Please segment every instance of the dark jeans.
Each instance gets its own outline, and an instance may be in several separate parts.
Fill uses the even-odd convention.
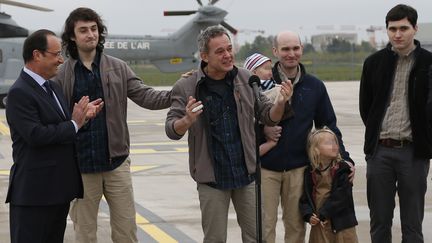
[[[400,215],[402,230],[402,243],[424,243],[422,231],[422,223],[424,215],[424,203],[427,186],[427,177],[429,169],[429,160],[415,158],[413,152],[413,146],[409,145],[402,148],[391,148],[378,145],[375,155],[367,160],[367,196],[370,213],[370,231],[372,243],[391,243],[392,239],[391,230],[393,217],[393,213],[395,206],[395,195],[397,191],[399,197]]]

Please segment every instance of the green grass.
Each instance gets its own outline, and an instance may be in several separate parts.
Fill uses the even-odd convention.
[[[362,68],[362,66],[358,64],[339,64],[332,64],[312,65],[314,64],[305,65],[307,72],[317,77],[322,80],[327,81],[339,81],[356,80],[360,80]]]
[[[302,63],[305,64],[307,72],[316,76],[320,79],[326,81],[335,81],[356,80],[360,80],[363,61],[369,54],[361,52],[352,54],[347,53],[343,54],[315,53],[305,54],[302,59]],[[131,67],[136,73],[143,80],[146,85],[153,86],[171,86],[178,80],[183,72],[167,73],[162,73],[155,67],[151,65],[146,65],[140,64],[138,65],[131,65]]]
[[[169,73],[164,73],[160,72],[157,68],[151,65],[131,65],[131,67],[138,76],[143,80],[146,85],[153,86],[170,86],[174,84],[180,77],[183,72]]]
[[[352,53],[309,53],[304,55],[302,59],[302,63],[304,63],[308,72],[316,76],[322,80],[328,81],[355,80],[359,80],[361,76],[362,67],[364,59],[371,53],[365,52],[354,52]]]

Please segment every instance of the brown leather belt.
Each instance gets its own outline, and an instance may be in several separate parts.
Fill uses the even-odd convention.
[[[407,146],[408,145],[412,143],[411,141],[407,140],[398,140],[392,139],[388,138],[390,139],[380,139],[378,143],[386,147],[395,148],[402,148]]]

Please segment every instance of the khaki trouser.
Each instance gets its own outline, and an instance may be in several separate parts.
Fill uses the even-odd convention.
[[[316,225],[311,227],[310,235],[309,236],[309,243],[358,243],[357,233],[356,232],[356,228],[354,227],[348,228],[340,231],[336,233],[332,230],[330,221],[328,221],[328,223],[323,227],[319,224]]]
[[[299,203],[303,190],[303,185],[304,171],[306,167],[301,167],[284,172],[277,172],[264,169],[261,169],[261,178],[263,210],[263,216],[264,220],[263,229],[263,238],[265,243],[275,243],[276,234],[275,230],[278,217],[278,212],[279,200],[281,200],[282,212],[282,219],[284,224],[285,232],[284,239],[285,243],[300,243],[304,242],[305,234],[305,223],[302,218],[299,208]]]
[[[200,205],[202,217],[202,226],[204,233],[204,243],[224,243],[227,239],[227,230],[228,212],[231,199],[232,200],[237,216],[237,221],[241,229],[243,243],[256,243],[256,214],[255,183],[252,183],[244,187],[238,189],[228,190],[221,190],[213,188],[204,184],[198,184],[197,187],[199,195]]]
[[[110,212],[111,238],[114,243],[134,243],[138,242],[136,234],[137,231],[132,183],[130,169],[130,158],[127,158],[119,167],[112,171],[99,173],[90,173],[82,174],[84,189],[84,198],[73,201],[70,212],[70,216],[74,224],[75,236],[75,242],[80,243],[97,243],[97,220],[99,204],[103,194],[108,204]]]

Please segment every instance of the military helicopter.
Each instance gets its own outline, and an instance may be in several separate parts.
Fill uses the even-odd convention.
[[[29,33],[28,29],[18,26],[11,16],[3,12],[0,12],[0,107],[4,108],[6,104],[6,96],[9,88],[17,78],[23,66],[22,55],[22,46],[25,38]],[[53,11],[50,9],[37,6],[13,1],[7,0],[0,0],[0,4],[5,4],[42,11]]]
[[[189,70],[197,66],[199,58],[196,41],[198,35],[201,31],[209,26],[220,24],[232,33],[236,34],[237,30],[225,22],[224,19],[228,12],[213,5],[219,0],[209,0],[208,5],[203,5],[201,0],[197,0],[199,6],[198,10],[175,11],[165,11],[163,15],[168,16],[195,15],[191,20],[190,20],[177,31],[169,35],[160,37],[147,35],[143,36],[119,35],[110,35],[106,37],[105,47],[104,51],[108,54],[127,61],[148,61],[154,65],[162,72],[175,72]],[[5,108],[7,100],[7,92],[9,88],[17,78],[23,66],[22,55],[22,46],[25,39],[30,32],[26,29],[17,25],[10,15],[0,11],[0,107]],[[26,4],[10,0],[0,0],[0,4],[5,4],[42,11],[51,11],[53,10],[33,5]]]
[[[109,35],[106,40],[104,51],[108,54],[115,56],[121,59],[131,61],[147,59],[162,72],[173,72],[184,71],[196,67],[198,59],[196,40],[199,33],[208,26],[216,25],[220,24],[235,35],[237,30],[225,22],[224,17],[229,13],[213,5],[219,0],[211,0],[208,5],[203,5],[200,0],[196,0],[200,6],[198,10],[174,11],[165,11],[164,16],[177,16],[194,14],[195,16],[178,30],[170,35],[164,37],[146,36],[119,36]]]

